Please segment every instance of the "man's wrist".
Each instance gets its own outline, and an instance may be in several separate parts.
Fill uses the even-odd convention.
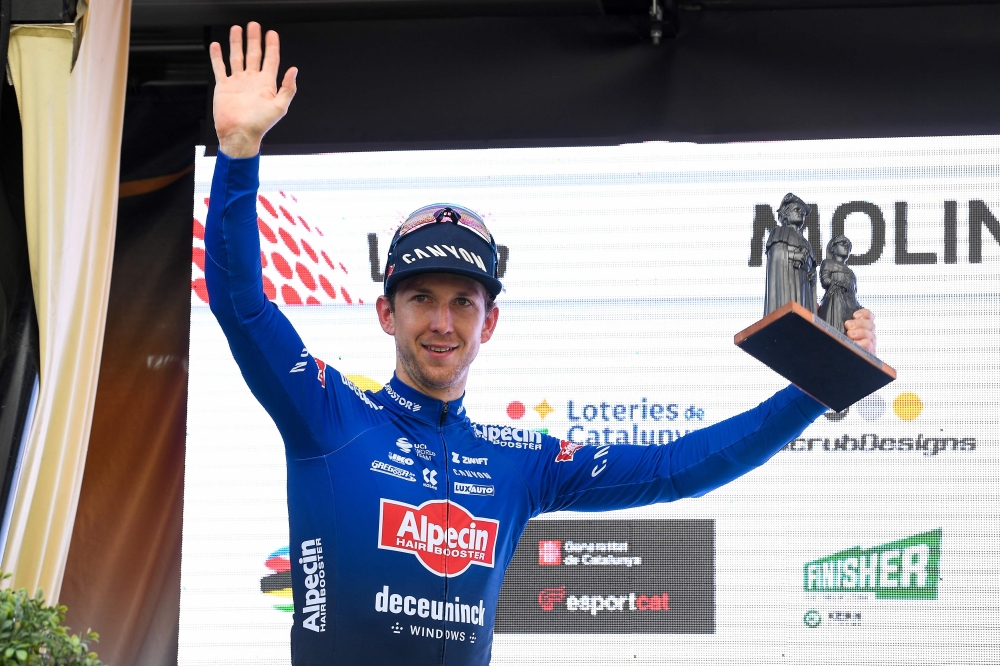
[[[255,157],[260,151],[260,146],[262,137],[254,138],[247,137],[241,135],[220,137],[219,150],[228,157],[234,159],[241,159]]]

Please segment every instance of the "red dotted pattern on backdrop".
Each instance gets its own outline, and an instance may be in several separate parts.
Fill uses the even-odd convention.
[[[281,276],[287,280],[292,279],[292,270],[287,261],[279,253],[275,252],[271,254],[271,257],[275,268]]]
[[[292,237],[284,228],[279,229],[279,234],[286,247],[296,256],[300,256],[301,252],[298,245]]]
[[[192,288],[196,295],[202,300],[207,303],[209,302],[207,286],[204,278],[197,278],[192,281]]]
[[[268,299],[272,301],[276,300],[277,294],[276,288],[271,280],[266,276],[262,276],[263,287],[264,291]]]
[[[271,227],[266,224],[259,216],[258,218],[258,226],[260,233],[265,239],[271,243],[277,243],[277,237]]]
[[[302,305],[302,301],[297,291],[291,286],[286,284],[281,287],[281,292],[284,302],[289,305]]]
[[[311,258],[314,263],[318,263],[318,258],[315,252],[305,239],[301,240],[303,250],[305,251],[307,255]]]
[[[321,251],[321,255],[322,255],[325,261],[330,268],[330,269],[335,271],[337,269],[336,268],[325,251]]]
[[[320,228],[308,222],[297,210],[298,199],[281,190],[276,195],[258,194],[257,221],[261,242],[262,287],[268,299],[284,305],[322,305],[326,303],[363,304],[363,300],[353,298],[342,280],[348,273],[346,266],[332,257],[334,253]],[[206,304],[209,298],[204,276],[206,257],[204,247],[205,225],[196,216],[193,220],[193,240],[192,257],[193,267],[192,292]],[[205,210],[209,205],[209,198],[204,198]]]
[[[316,282],[308,268],[307,268],[301,263],[297,262],[295,268],[296,273],[304,285],[311,291],[316,291]]]
[[[518,401],[511,401],[508,405],[506,410],[507,414],[511,419],[518,420],[522,418],[525,415],[526,411],[524,404]]]
[[[205,250],[198,247],[194,247],[192,251],[192,259],[195,264],[204,272],[205,268]]]
[[[325,276],[321,275],[319,277],[319,282],[321,286],[328,296],[332,299],[336,299],[337,295],[336,290]]]
[[[258,195],[258,201],[271,216],[272,217],[277,218],[278,216],[274,208],[270,202],[262,195]]]

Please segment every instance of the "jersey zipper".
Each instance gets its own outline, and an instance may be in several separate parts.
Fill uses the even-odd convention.
[[[444,401],[439,424],[439,428],[445,465],[443,465],[445,489],[445,499],[449,500],[446,504],[445,527],[446,531],[450,524],[450,484],[448,470],[449,472],[450,460],[443,430],[449,407],[449,402]],[[442,666],[447,662],[447,628],[446,631],[446,636],[442,641],[441,662]],[[449,580],[446,575],[444,583],[444,597],[443,601],[446,602],[450,593],[448,584]]]

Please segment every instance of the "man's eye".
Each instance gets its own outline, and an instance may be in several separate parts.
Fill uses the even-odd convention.
[[[424,302],[428,299],[426,295],[416,295],[414,298],[415,301],[420,302]]]
[[[464,298],[460,298],[458,299],[457,300],[457,304],[464,307],[465,306],[471,305],[473,303],[468,299]]]

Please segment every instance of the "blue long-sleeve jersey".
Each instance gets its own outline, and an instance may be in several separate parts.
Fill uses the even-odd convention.
[[[365,392],[308,352],[293,327],[263,292],[256,210],[258,159],[230,159],[218,153],[206,229],[206,277],[211,305],[249,387],[276,423],[285,444],[294,622],[291,634],[292,663],[311,666],[337,664],[486,665],[490,659],[496,605],[503,577],[527,520],[541,513],[566,509],[592,511],[639,506],[703,494],[761,465],[823,412],[823,406],[794,387],[784,389],[754,409],[688,435],[667,446],[581,446],[521,428],[476,424],[467,417],[461,399],[447,403],[425,396],[394,377],[380,392]]]

